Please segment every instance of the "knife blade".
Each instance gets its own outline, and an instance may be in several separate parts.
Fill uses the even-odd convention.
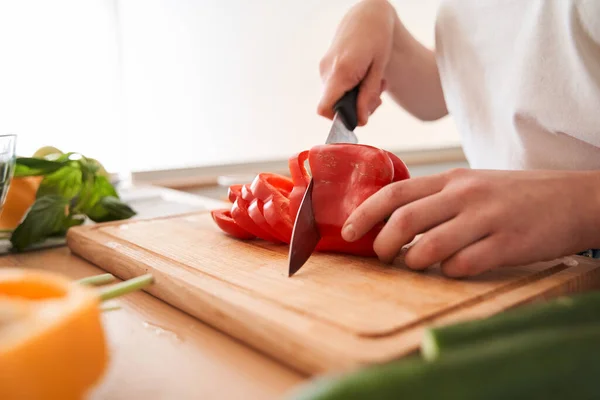
[[[294,275],[306,262],[311,256],[319,242],[321,237],[315,220],[312,200],[313,186],[313,179],[311,177],[298,211],[293,228],[288,257],[288,277]],[[335,113],[331,127],[325,143],[350,143],[354,144],[358,143],[358,139],[354,132],[357,125],[356,101],[358,93],[358,85],[355,88],[345,93],[341,99],[335,104],[334,109]]]

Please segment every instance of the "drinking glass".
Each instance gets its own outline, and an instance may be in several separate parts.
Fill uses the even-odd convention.
[[[0,135],[0,212],[2,210],[11,181],[13,177],[16,161],[16,145],[17,135],[13,134],[7,134],[3,135]]]

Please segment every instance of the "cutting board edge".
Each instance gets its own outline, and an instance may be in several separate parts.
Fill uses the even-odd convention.
[[[352,344],[343,350],[334,346],[319,349],[315,343],[309,343],[302,336],[289,332],[292,345],[300,349],[310,345],[317,356],[309,356],[306,352],[264,347],[265,340],[269,339],[270,334],[242,320],[253,321],[257,315],[250,312],[243,312],[245,318],[241,318],[234,327],[226,326],[218,319],[218,314],[223,315],[228,311],[239,314],[239,310],[231,309],[232,305],[223,299],[216,299],[221,304],[216,304],[215,297],[203,304],[207,307],[217,307],[213,311],[217,316],[200,313],[170,299],[166,299],[149,289],[148,293],[209,325],[302,373],[313,374],[350,369],[366,364],[390,361],[418,351],[421,334],[427,325],[442,322],[447,323],[475,317],[484,317],[534,300],[541,297],[553,297],[558,294],[580,291],[581,285],[576,282],[584,280],[586,275],[574,272],[587,264],[588,268],[587,274],[591,273],[595,275],[595,279],[586,279],[590,286],[597,286],[600,279],[600,265],[581,258],[580,264],[575,267],[570,267],[534,282],[528,286],[493,296],[496,306],[491,308],[482,304],[475,304],[438,317],[388,337],[371,338],[357,337],[340,330],[336,330],[341,338]],[[112,264],[108,267],[97,257],[86,256],[80,250],[85,246],[84,241],[96,246],[103,246],[93,241],[94,235],[104,235],[93,226],[70,229],[67,238],[67,244],[73,253],[114,274],[124,280],[146,271],[138,265],[138,271],[131,271]],[[256,302],[250,295],[243,301]],[[281,309],[288,314],[295,312],[287,309]],[[248,330],[255,336],[249,340]],[[572,286],[573,290],[565,290],[565,286]],[[301,314],[296,317],[310,320]],[[104,251],[112,251],[106,245]],[[327,326],[330,333],[333,327]],[[290,358],[291,353],[296,357]]]
[[[419,347],[424,330],[429,327],[458,323],[464,321],[489,317],[508,310],[538,301],[545,301],[560,296],[584,292],[591,290],[600,290],[600,261],[578,256],[572,256],[578,259],[578,265],[571,266],[533,282],[529,285],[517,287],[513,290],[498,293],[487,300],[493,301],[475,303],[435,317],[425,321],[398,334],[378,339],[382,342],[393,342],[401,340],[405,343],[401,346],[394,346],[401,351],[397,354],[401,356],[408,354],[408,350]]]

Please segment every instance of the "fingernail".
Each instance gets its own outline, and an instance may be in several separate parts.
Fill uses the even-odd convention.
[[[356,233],[353,228],[352,224],[347,224],[349,225],[344,226],[342,231],[342,235],[343,239],[347,241],[351,241],[355,239],[356,235]]]

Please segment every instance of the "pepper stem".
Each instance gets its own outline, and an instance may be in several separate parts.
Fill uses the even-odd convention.
[[[98,286],[109,283],[114,281],[115,279],[114,275],[113,275],[109,273],[105,273],[107,274],[102,274],[88,277],[81,279],[77,281],[78,283],[83,285]]]
[[[134,291],[138,290],[152,283],[153,283],[153,276],[150,274],[146,274],[129,280],[121,282],[106,288],[101,289],[99,293],[100,300],[104,301],[127,294]]]

